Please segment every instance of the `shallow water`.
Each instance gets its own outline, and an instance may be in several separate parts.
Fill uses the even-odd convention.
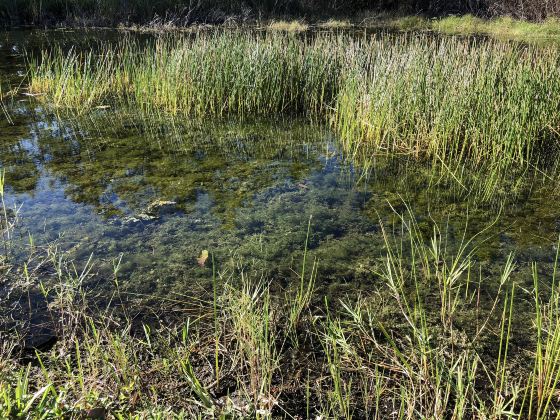
[[[55,243],[82,267],[92,255],[95,270],[102,274],[96,277],[94,287],[109,286],[115,261],[120,261],[119,276],[124,289],[131,292],[159,296],[190,293],[207,285],[212,279],[211,261],[200,267],[196,258],[206,249],[213,255],[216,270],[224,276],[243,269],[262,274],[282,288],[291,285],[300,269],[308,225],[310,229],[309,249],[312,257],[319,260],[319,279],[321,293],[339,295],[373,287],[385,252],[381,223],[390,231],[397,218],[394,211],[403,212],[409,207],[428,239],[436,223],[448,236],[450,250],[458,246],[467,230],[467,238],[491,226],[480,238],[486,240],[475,253],[485,277],[496,279],[508,254],[514,253],[519,264],[516,277],[531,284],[529,262],[537,261],[542,274],[551,273],[560,227],[556,182],[548,178],[528,180],[514,190],[510,183],[494,187],[500,200],[482,203],[468,190],[475,185],[440,176],[429,164],[421,164],[405,157],[378,157],[364,166],[345,158],[335,137],[327,129],[298,120],[238,122],[219,121],[201,125],[170,119],[131,115],[124,110],[102,109],[81,119],[50,114],[32,98],[21,95],[8,105],[12,122],[0,115],[0,165],[6,172],[6,203],[21,205],[18,241],[24,249],[30,234],[37,245]],[[0,71],[3,80],[16,87],[24,79],[25,53],[58,44],[66,48],[102,39],[111,40],[116,32],[82,31],[5,32],[0,43]]]

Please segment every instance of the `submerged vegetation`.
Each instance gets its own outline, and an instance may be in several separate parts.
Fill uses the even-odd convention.
[[[488,163],[498,172],[514,167],[538,166],[545,156],[554,157],[560,126],[560,80],[557,70],[560,54],[556,48],[541,48],[496,42],[432,37],[427,35],[367,36],[355,38],[344,35],[321,35],[301,39],[290,35],[278,34],[261,35],[232,32],[210,32],[183,38],[163,38],[150,47],[127,41],[84,52],[55,50],[46,53],[30,67],[30,92],[45,94],[41,98],[56,107],[71,108],[80,114],[99,106],[125,106],[199,118],[213,118],[233,115],[244,118],[277,115],[304,115],[316,121],[329,123],[341,137],[343,143],[352,155],[367,145],[369,153],[407,153],[449,162]]]
[[[370,276],[376,277],[379,286],[367,295],[320,302],[315,293],[319,262],[310,260],[304,253],[297,283],[280,294],[270,280],[244,267],[222,272],[206,249],[197,261],[213,280],[205,297],[177,295],[161,300],[159,310],[146,313],[140,300],[120,290],[118,260],[114,262],[113,293],[103,297],[87,289],[88,280],[97,274],[91,262],[79,270],[53,247],[43,251],[31,245],[27,262],[4,271],[0,284],[8,298],[2,304],[12,306],[11,318],[0,318],[0,416],[5,417],[104,417],[110,413],[117,418],[205,418],[209,416],[241,418],[299,417],[312,418],[483,418],[517,417],[543,419],[558,416],[557,388],[560,377],[560,322],[557,265],[542,279],[534,266],[525,279],[511,256],[505,260],[501,272],[483,276],[474,255],[483,234],[449,248],[446,234],[434,226],[433,235],[424,235],[409,212],[398,217],[396,225],[382,228],[386,246]],[[29,296],[43,296],[44,319],[54,337],[39,344],[26,342],[28,329],[34,326],[26,318]],[[15,225],[4,225],[3,242],[9,241]],[[311,218],[304,251],[314,228]],[[513,314],[521,308],[526,312],[520,318]]]

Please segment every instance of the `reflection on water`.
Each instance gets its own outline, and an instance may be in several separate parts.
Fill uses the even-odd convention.
[[[221,270],[249,267],[288,282],[299,263],[308,221],[312,215],[311,253],[321,261],[321,280],[333,288],[366,287],[376,279],[374,273],[383,256],[383,242],[379,229],[379,220],[389,224],[394,220],[393,208],[403,212],[407,203],[418,218],[420,227],[429,234],[434,221],[446,226],[452,238],[461,239],[468,214],[470,235],[487,227],[496,216],[496,206],[478,206],[462,197],[450,181],[435,180],[430,168],[404,159],[377,159],[367,171],[354,166],[343,157],[329,131],[297,121],[244,124],[222,123],[211,126],[186,125],[170,130],[155,120],[141,126],[135,118],[105,109],[87,121],[67,121],[35,112],[26,125],[15,126],[0,140],[0,162],[5,169],[9,202],[22,203],[22,242],[30,232],[37,244],[55,241],[81,263],[93,254],[106,271],[113,260],[124,254],[121,273],[129,289],[148,293],[178,291],[209,280],[210,269],[197,266],[196,258],[204,248],[211,250]],[[557,229],[557,212],[548,188],[527,193],[523,207],[511,202],[487,236],[492,236],[478,256],[498,266],[509,252],[516,251],[522,259],[540,259],[552,255]]]
[[[81,264],[93,254],[102,273],[112,269],[112,261],[123,256],[120,275],[125,289],[137,292],[161,294],[184,291],[211,280],[211,267],[200,267],[195,259],[204,249],[210,250],[220,271],[239,270],[241,266],[262,272],[281,286],[289,283],[298,269],[310,216],[311,224],[310,253],[320,260],[319,277],[326,293],[339,293],[371,286],[384,252],[380,220],[390,229],[395,218],[394,211],[406,211],[405,202],[416,216],[421,229],[429,236],[435,221],[449,232],[452,248],[462,239],[466,223],[469,236],[497,221],[484,236],[489,238],[476,255],[485,273],[498,272],[508,254],[513,251],[522,263],[518,276],[531,282],[524,262],[539,261],[544,272],[552,260],[559,229],[558,197],[553,181],[536,182],[518,189],[516,197],[505,201],[505,205],[478,203],[475,196],[469,196],[469,177],[460,181],[406,158],[377,158],[364,167],[346,161],[330,131],[299,121],[277,121],[246,123],[220,122],[201,126],[181,121],[170,121],[106,109],[81,120],[52,115],[37,108],[32,98],[20,97],[10,106],[14,124],[0,118],[0,165],[6,171],[7,203],[20,203],[22,223],[19,240],[25,244],[29,232],[39,245],[55,241]],[[16,80],[21,57],[5,42],[0,57],[0,70]],[[510,186],[501,186],[503,196],[507,196]]]

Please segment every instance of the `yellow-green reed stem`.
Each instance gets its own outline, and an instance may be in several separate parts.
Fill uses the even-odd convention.
[[[216,118],[234,115],[243,118],[280,115],[303,115],[318,121],[327,121],[336,129],[348,153],[357,157],[365,149],[369,153],[403,153],[430,158],[452,171],[459,162],[488,163],[495,177],[505,176],[510,168],[523,168],[540,162],[539,156],[551,155],[560,133],[560,75],[556,69],[560,60],[560,50],[551,47],[521,46],[516,44],[447,37],[392,35],[352,37],[347,35],[331,34],[300,38],[278,33],[221,32],[197,33],[188,38],[163,38],[148,46],[126,41],[85,52],[53,50],[30,64],[30,90],[47,95],[43,99],[58,107],[70,107],[81,113],[105,105],[123,105],[192,118]]]

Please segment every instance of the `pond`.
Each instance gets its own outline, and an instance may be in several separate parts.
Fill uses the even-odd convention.
[[[245,121],[224,120],[201,124],[182,119],[139,115],[125,109],[102,107],[83,117],[57,115],[43,108],[33,97],[22,94],[7,105],[10,118],[0,118],[0,164],[6,175],[6,204],[20,206],[20,227],[17,231],[18,252],[27,247],[30,235],[37,246],[55,244],[81,267],[91,259],[98,274],[91,287],[110,287],[114,265],[119,262],[119,277],[124,291],[149,296],[192,293],[197,289],[204,290],[212,280],[213,266],[223,277],[242,270],[254,270],[280,288],[286,288],[297,279],[309,228],[309,255],[319,261],[318,280],[321,292],[330,296],[353,295],[376,285],[377,271],[384,260],[385,244],[381,227],[396,231],[397,214],[410,211],[428,240],[437,224],[453,250],[466,238],[483,231],[476,257],[485,275],[499,273],[509,254],[514,253],[519,265],[518,278],[531,283],[529,262],[538,262],[542,273],[551,273],[560,227],[556,181],[537,174],[527,175],[521,184],[512,182],[492,186],[493,200],[481,200],[476,193],[476,172],[459,181],[407,156],[376,156],[365,162],[345,155],[336,136],[326,127],[300,119],[280,119]],[[117,39],[116,31],[22,31],[3,33],[0,42],[0,79],[15,87],[24,80],[26,55],[47,47],[79,48],[91,41]],[[199,259],[206,250],[212,258],[200,263]],[[151,35],[138,35],[148,40]]]

